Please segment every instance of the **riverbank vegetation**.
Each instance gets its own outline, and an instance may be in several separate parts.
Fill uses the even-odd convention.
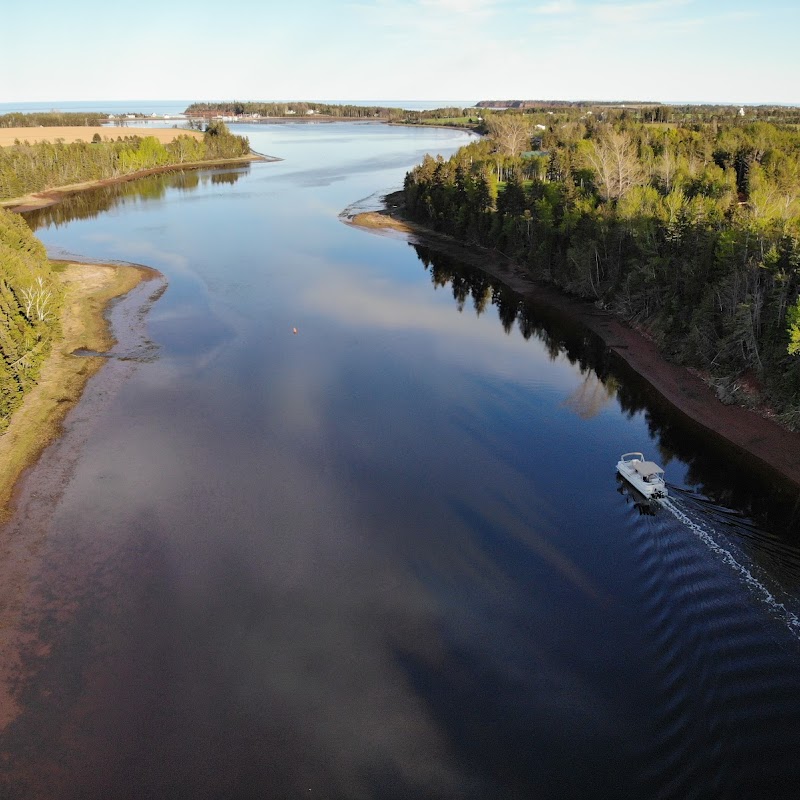
[[[429,123],[436,120],[452,120],[451,124],[461,124],[465,126],[477,124],[477,115],[470,115],[469,110],[458,107],[449,107],[430,110],[407,110],[399,108],[374,105],[365,106],[350,104],[338,104],[311,102],[256,102],[223,101],[219,102],[192,103],[184,112],[187,116],[206,118],[210,116],[219,115],[243,120],[254,119],[286,118],[303,119],[316,116],[353,120],[375,120],[412,123]]]
[[[44,248],[21,217],[0,207],[0,434],[4,431],[26,395],[36,384],[42,366],[61,330],[60,312],[64,296],[62,283],[54,272]],[[236,158],[250,154],[247,138],[232,135],[222,123],[213,122],[201,137],[181,135],[172,142],[162,144],[152,137],[131,137],[92,142],[19,144],[0,149],[0,199],[20,197],[25,194],[66,185],[122,176],[150,169],[211,160]]]
[[[36,239],[23,219],[0,208],[0,432],[5,430],[15,409],[19,407],[25,394],[35,383],[41,367],[59,330],[59,311],[61,303],[61,291],[47,258],[44,246]]]
[[[611,121],[627,119],[636,122],[676,125],[689,125],[743,121],[764,121],[776,124],[800,124],[800,107],[764,104],[765,105],[670,104],[636,101],[602,101],[504,100],[481,100],[475,106],[483,112],[512,110],[530,115],[541,114],[559,115],[563,121],[588,115]]]
[[[486,119],[493,135],[464,147],[449,160],[428,158],[407,175],[404,190],[406,214],[436,230],[501,251],[528,268],[533,276],[613,311],[650,336],[667,357],[702,373],[724,401],[756,404],[766,400],[790,427],[800,427],[800,359],[789,351],[800,347],[800,133],[793,126],[744,121],[739,114],[730,121],[688,125],[636,121],[616,110],[612,122],[587,115],[563,121],[507,111]]]
[[[110,300],[127,293],[142,281],[158,277],[154,271],[139,267],[114,265],[54,263],[48,260],[44,247],[35,237],[21,216],[0,208],[0,522],[4,518],[15,482],[21,473],[58,433],[66,413],[80,398],[86,382],[106,362],[103,356],[72,356],[77,349],[102,353],[114,343],[104,313]]]
[[[239,101],[234,100],[214,102],[197,102],[188,106],[183,113],[189,116],[195,116],[222,115],[238,117],[272,117],[321,115],[357,119],[387,118],[400,117],[405,113],[401,109],[378,106],[367,106],[310,102],[285,102]]]
[[[171,142],[161,143],[153,136],[113,136],[119,129],[109,128],[108,139],[97,134],[93,142],[38,142],[33,144],[22,142],[0,149],[0,200],[22,197],[27,194],[67,185],[121,177],[141,171],[206,161],[244,157],[250,154],[249,142],[246,137],[233,135],[222,122],[213,121],[207,127],[201,139],[195,135],[179,134]]]
[[[58,263],[54,276],[61,294],[61,326],[57,337],[53,339],[51,352],[42,365],[35,383],[26,390],[23,402],[0,437],[0,522],[5,518],[15,483],[22,472],[60,432],[62,423],[68,411],[80,398],[87,382],[108,360],[102,356],[73,356],[75,350],[105,352],[113,343],[104,311],[112,299],[128,293],[141,281],[157,277],[152,271],[132,266]]]
[[[51,111],[49,112],[38,112],[26,113],[16,112],[0,115],[0,128],[35,127],[60,127],[83,126],[98,126],[107,120],[108,115],[104,113],[90,112],[69,112]]]
[[[298,119],[309,120],[317,116],[329,119],[381,120],[397,124],[419,124],[461,127],[483,134],[488,132],[492,121],[512,113],[522,117],[531,126],[546,127],[577,123],[586,120],[614,123],[639,123],[657,126],[701,126],[763,121],[775,124],[800,126],[800,108],[769,105],[750,106],[718,105],[667,105],[655,102],[538,101],[502,100],[482,100],[473,106],[412,110],[376,105],[369,106],[308,102],[255,102],[229,101],[193,103],[184,112],[190,119],[206,119],[218,116],[230,121],[258,121]]]

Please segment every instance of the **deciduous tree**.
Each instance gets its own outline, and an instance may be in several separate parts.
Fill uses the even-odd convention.
[[[607,126],[595,140],[587,142],[583,152],[587,163],[596,174],[601,194],[605,200],[618,200],[633,186],[641,182],[643,177],[641,166],[638,159],[635,143],[629,133]]]
[[[531,124],[529,118],[520,114],[510,114],[506,112],[493,116],[486,121],[490,132],[502,152],[513,157],[529,149],[531,134]]]

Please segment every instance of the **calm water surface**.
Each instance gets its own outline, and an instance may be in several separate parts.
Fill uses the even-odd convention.
[[[0,784],[6,797],[641,798],[795,797],[800,773],[800,625],[797,620],[800,571],[790,496],[772,495],[755,471],[673,416],[593,338],[472,271],[397,238],[372,235],[341,224],[340,210],[378,190],[393,189],[426,151],[448,154],[468,139],[463,133],[362,124],[244,128],[255,149],[285,161],[153,179],[88,195],[28,218],[53,255],[144,263],[162,270],[170,285],[146,316],[150,346],[126,352],[125,342],[70,419],[64,440],[46,454],[24,485],[0,577],[20,585],[18,604],[5,614],[7,723],[0,737]],[[662,462],[675,489],[667,506],[645,509],[614,477],[619,453],[636,449]]]

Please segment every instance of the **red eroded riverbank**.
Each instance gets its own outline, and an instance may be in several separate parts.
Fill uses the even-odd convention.
[[[544,302],[570,316],[601,337],[608,347],[642,377],[673,407],[738,450],[756,459],[765,470],[800,491],[800,434],[789,431],[774,421],[742,407],[723,404],[703,380],[685,368],[665,360],[651,341],[616,317],[588,303],[568,296],[551,287],[535,282],[524,269],[497,252],[459,241],[450,236],[435,232],[405,218],[396,196],[388,196],[383,210],[357,214],[348,220],[351,224],[377,232],[393,231],[485,271],[524,297]]]

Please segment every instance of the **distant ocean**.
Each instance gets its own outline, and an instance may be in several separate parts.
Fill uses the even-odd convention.
[[[137,113],[163,115],[180,115],[192,101],[180,100],[117,100],[111,101],[47,101],[16,103],[0,103],[0,114],[14,113],[18,112],[27,113],[56,111],[65,112],[97,112],[113,114]]]
[[[181,114],[195,100],[116,100],[110,101],[92,100],[90,101],[48,101],[17,103],[0,103],[0,115],[19,112],[26,113],[57,111],[66,112],[102,112],[116,115],[130,113],[163,116],[168,115],[173,116]],[[366,106],[378,106],[416,110],[427,110],[448,107],[457,107],[464,108],[471,107],[475,101],[431,100],[422,101],[412,100],[325,100],[320,102]]]

